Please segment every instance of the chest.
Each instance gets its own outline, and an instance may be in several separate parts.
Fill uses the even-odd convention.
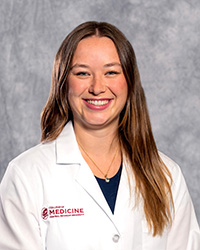
[[[114,215],[113,215],[95,178],[89,175],[86,179],[78,174],[75,178],[70,175],[69,171],[64,171],[63,169],[59,172],[53,174],[43,186],[44,187],[40,207],[40,225],[43,242],[47,250],[64,249],[85,250],[93,249],[102,250],[106,249],[147,250],[155,249],[164,250],[166,241],[165,236],[161,238],[154,238],[149,235],[140,210],[134,208],[134,199],[131,199],[128,185],[127,184],[126,176],[123,172],[119,186],[116,202]]]

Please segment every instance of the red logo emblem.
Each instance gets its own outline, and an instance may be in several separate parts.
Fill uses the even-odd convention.
[[[46,220],[48,217],[48,209],[44,207],[42,210],[41,216],[42,214],[42,219]]]

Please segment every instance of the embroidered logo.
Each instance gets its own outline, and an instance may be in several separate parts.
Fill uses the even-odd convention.
[[[73,216],[80,216],[84,215],[84,209],[82,208],[66,208],[63,206],[54,206],[56,207],[51,206],[47,208],[47,207],[42,208],[41,215],[41,216],[43,220],[47,220],[49,218],[68,217]]]

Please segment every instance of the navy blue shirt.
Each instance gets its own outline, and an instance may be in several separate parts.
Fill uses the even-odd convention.
[[[102,179],[95,176],[98,183],[101,189],[108,204],[113,214],[114,214],[114,210],[116,201],[117,193],[119,185],[121,175],[122,167],[122,163],[116,175],[111,178],[109,182],[106,182],[105,179]]]

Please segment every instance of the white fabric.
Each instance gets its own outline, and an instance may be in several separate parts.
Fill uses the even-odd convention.
[[[153,237],[148,232],[142,209],[133,208],[134,204],[134,182],[131,181],[133,191],[130,198],[128,179],[128,167],[124,165],[122,173],[116,203],[114,216],[112,213],[101,191],[95,178],[81,155],[76,142],[71,122],[69,122],[56,140],[50,143],[39,145],[27,151],[12,161],[9,165],[0,187],[0,250],[7,250],[120,250],[200,250],[200,233],[189,193],[179,167],[173,161],[161,154],[162,159],[168,167],[172,174],[174,182],[172,187],[175,206],[175,218],[171,229],[164,232],[162,236]]]

